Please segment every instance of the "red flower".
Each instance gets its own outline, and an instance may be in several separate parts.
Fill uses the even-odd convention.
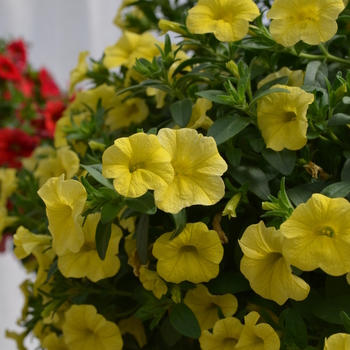
[[[40,69],[38,77],[40,85],[40,92],[41,96],[45,99],[47,99],[51,97],[55,97],[60,95],[60,93],[59,89],[51,76],[45,68],[41,68],[43,69]]]
[[[45,126],[51,138],[52,136],[53,138],[55,129],[56,123],[61,117],[63,112],[66,108],[65,104],[61,101],[57,100],[58,101],[48,101],[46,104],[46,108],[42,112],[44,116],[45,120]]]
[[[22,78],[20,72],[16,66],[12,63],[10,59],[5,56],[1,55],[0,56],[0,79],[16,81],[18,81]]]
[[[27,60],[26,62],[27,56],[26,47],[25,43],[21,40],[16,40],[18,41],[13,41],[9,43],[6,47],[6,50],[9,56],[17,67],[21,70],[26,66]]]
[[[34,93],[34,83],[30,78],[23,76],[20,81],[15,84],[16,88],[27,98],[32,98]]]
[[[30,136],[20,129],[15,129],[5,128],[0,130],[0,166],[6,165],[13,168],[21,168],[21,163],[20,158],[29,157],[39,142],[39,138]]]

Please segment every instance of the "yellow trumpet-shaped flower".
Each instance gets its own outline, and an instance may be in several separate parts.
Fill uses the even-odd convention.
[[[240,269],[244,276],[248,279],[253,290],[264,298],[273,300],[281,305],[285,303],[288,298],[300,301],[306,298],[310,290],[309,285],[300,278],[292,274],[291,266],[282,254],[282,248],[285,238],[278,229],[278,232],[272,227],[267,229],[261,220],[259,224],[249,226],[245,231],[239,243],[244,255],[241,261]]]
[[[38,193],[45,203],[47,216],[49,221],[48,227],[53,238],[53,246],[58,256],[62,255],[67,249],[73,252],[78,252],[84,242],[84,237],[81,225],[78,220],[79,215],[82,213],[87,197],[86,191],[84,187],[80,182],[73,180],[64,180],[64,174],[60,175],[62,176],[49,179],[40,189]]]
[[[189,123],[186,127],[186,128],[195,129],[202,128],[206,130],[210,129],[209,128],[213,123],[213,122],[206,114],[206,112],[212,108],[212,102],[204,98],[199,98],[196,102],[192,109],[192,114]]]
[[[74,92],[74,88],[77,83],[87,78],[86,73],[87,75],[88,69],[88,65],[86,61],[86,59],[89,55],[89,51],[83,51],[79,53],[78,64],[70,73],[70,79],[69,94],[71,94]]]
[[[213,329],[213,333],[211,333],[207,330],[202,331],[202,334],[199,340],[202,350],[231,350],[236,349],[236,345],[241,335],[244,326],[243,326],[239,320],[233,317],[227,317],[216,322]]]
[[[126,319],[122,319],[122,320],[118,322],[118,326],[120,329],[121,334],[123,335],[127,333],[132,335],[136,340],[141,350],[147,343],[147,338],[143,324],[143,323],[139,318],[135,318],[133,314],[132,316]]]
[[[173,180],[169,185],[154,192],[156,206],[163,211],[173,213],[177,213],[183,208],[194,205],[212,205],[218,202],[224,195],[225,186],[221,177],[227,169],[227,165],[223,158],[219,154],[215,141],[212,137],[206,137],[192,129],[186,129],[174,130],[164,128],[159,131],[158,136],[162,146],[171,156],[171,163],[173,167],[175,175]]]
[[[253,21],[260,13],[259,9],[255,3],[251,0],[199,0],[196,6],[189,10],[186,25],[190,32],[196,34],[214,33],[215,37],[220,41],[227,42],[234,42],[242,39],[247,35],[249,27],[249,21]]]
[[[102,173],[104,177],[114,179],[113,183],[116,190],[121,195],[134,198],[139,197],[146,193],[149,189],[156,190],[166,186],[173,180],[174,172],[170,162],[170,156],[163,148],[155,135],[148,135],[144,133],[138,133],[126,138],[126,137],[115,140],[114,145],[108,148],[104,153],[102,159],[103,166]]]
[[[305,271],[309,271],[320,268],[329,275],[338,276],[342,275],[350,271],[350,258],[349,254],[350,246],[350,204],[345,198],[329,198],[321,194],[313,194],[311,198],[305,203],[299,205],[294,211],[287,221],[282,224],[280,229],[286,239],[283,245],[283,254],[290,263],[300,269]]]
[[[177,237],[170,241],[172,232],[166,233],[159,237],[154,244],[152,253],[158,259],[157,268],[158,274],[165,280],[169,282],[178,283],[187,280],[193,283],[198,283],[207,282],[218,275],[219,271],[219,264],[223,256],[223,248],[217,232],[213,230],[208,230],[206,224],[200,223],[187,224],[184,230]]]
[[[85,349],[102,350],[121,350],[123,347],[123,341],[120,332],[119,327],[114,323],[106,320],[102,315],[98,314],[96,308],[91,305],[74,305],[65,313],[66,320],[62,328],[65,341],[69,350]]]
[[[280,350],[280,340],[277,334],[271,326],[265,323],[256,324],[260,317],[260,316],[257,312],[253,311],[244,317],[245,323],[240,337],[235,349],[244,350]]]
[[[7,202],[7,199],[16,191],[17,187],[16,169],[10,168],[5,168],[1,167],[0,170],[0,206],[6,206]]]
[[[106,254],[105,259],[101,260],[97,252],[95,243],[96,229],[101,217],[101,213],[96,213],[88,215],[83,227],[82,228],[84,236],[84,243],[78,252],[74,253],[68,250],[58,257],[58,267],[61,273],[66,277],[82,278],[86,277],[92,281],[96,282],[102,279],[114,276],[120,270],[120,261],[117,255],[119,251],[119,242],[122,237],[122,230],[116,225],[112,224],[111,235]],[[81,218],[80,222],[82,225],[83,218]]]
[[[301,70],[299,70],[293,71],[286,67],[283,67],[278,71],[270,74],[265,78],[258,83],[257,87],[260,88],[267,83],[279,78],[284,77],[288,77],[289,79],[286,85],[289,86],[299,87],[303,85],[305,72]]]
[[[62,336],[58,337],[56,333],[53,332],[46,336],[45,336],[41,342],[42,347],[47,350],[68,350],[68,348],[66,344],[65,345],[64,337]]]
[[[334,334],[328,338],[325,339],[325,341],[324,350],[345,350],[350,349],[350,336],[349,334],[341,333],[336,333],[338,334]]]
[[[221,310],[225,317],[231,316],[237,311],[238,303],[237,299],[234,295],[230,294],[220,295],[214,295],[210,294],[207,288],[204,285],[200,284],[195,289],[188,291],[184,299],[184,303],[193,311],[199,323],[202,330],[214,328],[213,327],[216,323],[220,319],[218,315],[218,306]]]
[[[272,20],[270,27],[270,31],[273,38],[280,44],[286,47],[294,45],[301,40],[310,45],[316,45],[329,40],[336,34],[338,28],[336,21],[337,17],[344,8],[343,0],[316,0],[312,1],[294,0],[275,0],[271,8],[267,14],[267,18]]]
[[[13,237],[15,247],[14,252],[17,258],[21,260],[30,255],[35,248],[40,245],[50,245],[52,237],[48,235],[36,234],[32,233],[27,229],[22,226],[20,226],[17,230],[15,235]]]
[[[272,88],[282,88],[290,91],[290,93],[280,92],[273,93],[263,96],[258,102],[257,116],[258,124],[267,147],[277,151],[281,151],[285,148],[292,150],[299,150],[306,144],[307,140],[306,134],[308,125],[306,115],[308,107],[314,100],[314,95],[306,92],[298,87],[291,87],[283,85],[276,85]]]
[[[5,228],[10,226],[14,224],[18,219],[17,217],[12,216],[8,216],[8,212],[6,207],[0,205],[0,241],[2,237],[2,234]]]
[[[152,291],[155,296],[159,299],[163,296],[162,295],[166,294],[168,289],[166,283],[161,279],[156,271],[149,270],[149,269],[143,266],[142,266],[139,271],[140,275],[139,274],[140,281],[145,289],[148,290]]]
[[[242,195],[241,191],[240,193],[236,193],[229,201],[226,205],[222,213],[222,216],[224,216],[228,215],[228,218],[231,219],[231,217],[236,217],[236,210],[239,203],[241,199]]]

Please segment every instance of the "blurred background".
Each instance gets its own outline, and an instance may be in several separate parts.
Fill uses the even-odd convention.
[[[62,90],[67,90],[69,82],[69,73],[77,64],[79,52],[87,50],[93,58],[99,59],[105,47],[114,44],[121,34],[120,29],[113,25],[113,20],[122,0],[62,0],[58,1],[50,0],[0,0],[0,37],[7,40],[21,38],[29,44],[28,59],[35,69],[46,67]],[[12,252],[12,242],[8,240],[6,252],[0,254],[0,350],[14,350],[18,348],[14,340],[5,338],[5,329],[20,332],[21,328],[15,322],[19,317],[24,300],[18,286],[27,278],[25,271],[20,262],[16,260]],[[36,349],[37,343],[29,341],[25,344],[28,350]]]

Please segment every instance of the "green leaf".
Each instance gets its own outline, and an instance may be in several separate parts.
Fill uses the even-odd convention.
[[[122,208],[123,208],[124,204],[122,201],[110,201],[103,205],[101,212],[101,221],[103,224],[107,224],[108,222],[112,222],[117,216]]]
[[[347,333],[350,333],[350,319],[348,315],[343,310],[340,314],[340,317],[342,321],[342,325],[343,324],[345,329]]]
[[[229,162],[232,166],[237,166],[240,164],[242,153],[241,149],[237,148],[238,149],[231,149],[226,152],[226,156]]]
[[[325,88],[323,89],[327,89],[327,85],[325,81],[324,77],[328,78],[328,70],[327,66],[324,62],[316,61],[312,61],[310,62],[309,62],[306,68],[304,80],[304,86],[319,86]]]
[[[335,324],[342,324],[341,313],[342,311],[350,315],[350,296],[341,296],[324,299],[322,302],[318,303],[314,306],[313,311],[314,315],[325,321]]]
[[[168,347],[172,347],[174,345],[181,339],[182,335],[178,332],[176,330],[172,325],[170,321],[170,317],[168,315],[163,322],[160,327],[160,331],[163,339],[167,345]]]
[[[252,107],[258,100],[264,96],[265,96],[269,94],[279,92],[290,93],[290,91],[282,88],[274,88],[264,91],[260,92],[262,93],[257,94],[251,102],[249,106],[250,107]]]
[[[138,225],[137,225],[135,233],[137,242],[137,250],[141,264],[146,266],[148,259],[147,257],[148,253],[148,236],[149,216],[146,214],[142,214],[140,217]]]
[[[341,180],[344,182],[350,182],[350,158],[345,161],[341,174]]]
[[[207,136],[212,136],[215,140],[218,146],[219,145],[230,139],[244,129],[250,123],[250,119],[236,115],[232,116],[229,116],[221,118],[215,121],[211,126],[208,131]]]
[[[219,63],[223,61],[215,60],[213,58],[207,57],[195,57],[181,62],[172,75],[172,77],[173,77],[180,72],[185,68],[191,66],[195,64],[202,63],[209,63],[207,62],[215,63]]]
[[[249,282],[240,272],[234,271],[232,272],[226,272],[220,273],[218,277],[208,282],[207,286],[210,293],[220,295],[229,293],[233,294],[241,292],[250,291],[251,289]]]
[[[338,182],[328,186],[321,191],[321,194],[331,198],[343,198],[347,196],[350,192],[350,182]]]
[[[328,121],[328,126],[337,126],[350,124],[350,116],[347,115],[342,113],[337,113],[339,114],[334,114]]]
[[[277,152],[270,149],[264,149],[263,151],[262,149],[262,154],[266,161],[270,164],[282,174],[285,175],[290,175],[293,171],[296,159],[296,152],[291,150],[285,149],[280,152]]]
[[[266,84],[263,85],[256,91],[255,96],[257,96],[263,92],[268,90],[273,86],[278,84],[282,85],[286,85],[288,83],[289,79],[289,77],[287,76],[283,76],[266,83]]]
[[[111,188],[109,189],[114,189],[113,184],[107,179],[102,175],[102,164],[97,164],[88,166],[86,165],[81,164],[80,167],[81,167],[87,171],[94,179],[106,187]]]
[[[108,248],[109,242],[111,235],[111,223],[104,224],[100,221],[97,226],[96,231],[95,241],[96,245],[96,249],[101,260],[105,260],[106,252]]]
[[[327,185],[328,184],[324,181],[317,181],[317,182],[300,185],[291,189],[288,189],[287,192],[288,196],[294,205],[297,206],[302,203],[306,203],[308,199],[310,199],[313,193],[320,193]]]
[[[188,337],[192,338],[197,339],[201,336],[201,330],[197,319],[192,310],[186,305],[182,303],[178,303],[180,304],[175,304],[171,311],[170,316],[170,321],[172,325],[175,329],[177,331],[181,334]]]
[[[190,120],[192,113],[192,102],[188,99],[184,99],[179,101],[178,101],[170,105],[170,109],[173,120],[177,123],[180,127],[185,128],[188,124]]]
[[[244,165],[241,165],[237,167],[233,167],[229,168],[228,173],[238,182],[242,185],[247,182],[249,182],[249,191],[250,191],[263,200],[267,200],[270,193],[269,185],[266,177],[264,173],[261,169],[257,167]]]
[[[142,196],[137,198],[125,198],[125,202],[128,207],[133,209],[138,212],[147,214],[152,215],[156,213],[157,209],[155,205],[153,193],[147,192]]]
[[[303,320],[301,316],[297,310],[292,308],[291,307],[283,312],[284,314],[285,338],[292,341],[301,348],[304,348],[307,344],[308,340],[307,329]]]
[[[221,99],[219,96],[228,96],[224,91],[218,90],[209,90],[205,91],[197,92],[196,95],[198,96],[219,104],[223,104],[226,105],[231,106],[231,104]]]
[[[175,224],[175,229],[170,238],[170,240],[174,239],[176,237],[182,232],[185,227],[187,223],[187,215],[186,210],[184,207],[179,213],[175,214],[169,214]]]
[[[49,269],[47,275],[46,282],[48,282],[53,275],[58,271],[58,260],[56,260],[58,259],[54,260]]]

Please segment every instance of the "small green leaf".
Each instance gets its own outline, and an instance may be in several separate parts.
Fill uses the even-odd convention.
[[[117,216],[124,205],[124,203],[120,201],[110,201],[103,205],[101,212],[101,221],[103,224],[107,224],[108,222],[112,222]]]
[[[207,286],[211,294],[226,294],[228,293],[233,294],[241,292],[250,291],[251,289],[249,282],[241,273],[236,271],[226,272],[220,273],[218,277],[208,282]]]
[[[307,330],[304,322],[301,316],[297,310],[292,308],[290,308],[284,311],[285,315],[284,316],[285,336],[287,339],[292,341],[301,348],[307,346],[308,339]]]
[[[172,219],[175,224],[175,229],[170,238],[170,240],[174,239],[176,237],[182,232],[185,227],[187,223],[187,217],[186,210],[184,207],[179,213],[175,214],[170,214],[170,215]]]
[[[104,224],[100,221],[97,226],[95,239],[96,247],[98,254],[101,260],[105,260],[106,252],[108,248],[109,242],[111,235],[111,223]]]
[[[223,100],[218,96],[223,96],[227,95],[228,96],[226,93],[220,90],[209,90],[205,91],[202,91],[195,94],[198,96],[204,98],[213,102],[215,102],[219,104],[222,104],[231,106],[231,104]]]
[[[273,81],[268,82],[260,87],[257,91],[255,95],[256,96],[257,96],[263,92],[268,90],[273,86],[278,84],[281,85],[286,85],[288,82],[289,81],[289,77],[288,76],[284,76],[273,80]]]
[[[81,167],[87,171],[94,179],[106,187],[111,188],[109,189],[114,189],[113,184],[107,179],[102,175],[102,164],[97,164],[88,166],[86,165],[81,164],[80,167]]]
[[[235,149],[231,149],[226,152],[226,156],[229,162],[232,166],[237,166],[240,164],[242,153],[241,149],[237,148]]]
[[[347,115],[342,113],[337,113],[339,114],[334,114],[328,121],[328,126],[337,126],[350,124],[350,116]]]
[[[207,136],[212,136],[215,140],[218,146],[219,145],[230,139],[241,131],[247,126],[248,126],[251,121],[247,118],[236,115],[233,116],[229,116],[221,118],[215,121],[211,126],[208,131]]]
[[[350,182],[338,182],[325,187],[321,192],[321,194],[331,198],[343,198],[347,196],[350,192]]]
[[[328,78],[328,70],[327,66],[324,62],[316,61],[312,61],[310,62],[309,62],[306,68],[304,80],[304,86],[318,86],[327,89],[327,85],[325,81],[324,77]]]
[[[345,161],[341,174],[341,178],[342,182],[350,182],[350,158]]]
[[[140,261],[142,265],[146,265],[148,260],[148,232],[149,216],[146,214],[142,214],[140,217],[139,222],[136,228],[135,235],[136,235],[137,249]]]
[[[58,264],[57,266],[58,260],[56,260],[58,259],[54,260],[49,269],[47,275],[46,282],[48,282],[53,275],[58,271]]]
[[[342,311],[350,315],[350,296],[341,296],[324,299],[322,302],[318,303],[313,307],[313,311],[314,315],[325,321],[335,324],[342,324],[341,313]]]
[[[178,303],[180,304],[175,304],[171,311],[170,316],[170,321],[172,325],[175,329],[177,331],[181,334],[188,337],[192,338],[197,339],[201,336],[201,330],[197,319],[192,310],[186,305],[182,303]]]
[[[342,321],[342,325],[343,324],[345,329],[347,333],[350,333],[350,319],[348,315],[343,310],[340,314],[340,317]]]
[[[153,193],[147,192],[142,196],[137,198],[125,198],[125,202],[128,207],[133,209],[138,212],[147,214],[151,215],[156,213],[157,209],[155,205]]]
[[[182,335],[178,332],[176,330],[172,325],[170,321],[170,317],[168,315],[163,322],[160,327],[160,331],[163,339],[167,345],[168,347],[172,347],[174,345],[181,339]]]
[[[188,99],[184,99],[179,101],[178,101],[170,105],[170,109],[173,120],[177,123],[180,127],[185,128],[188,124],[190,120],[192,113],[192,102]]]
[[[262,149],[262,154],[266,161],[270,164],[282,174],[285,175],[290,175],[293,171],[296,159],[296,155],[295,151],[290,151],[292,150],[285,149],[280,152],[277,152],[270,149],[264,149],[263,151]]]
[[[282,88],[274,88],[267,90],[263,91],[255,96],[253,100],[251,101],[250,106],[251,107],[262,97],[272,93],[282,92],[286,93],[290,93],[290,91]]]

